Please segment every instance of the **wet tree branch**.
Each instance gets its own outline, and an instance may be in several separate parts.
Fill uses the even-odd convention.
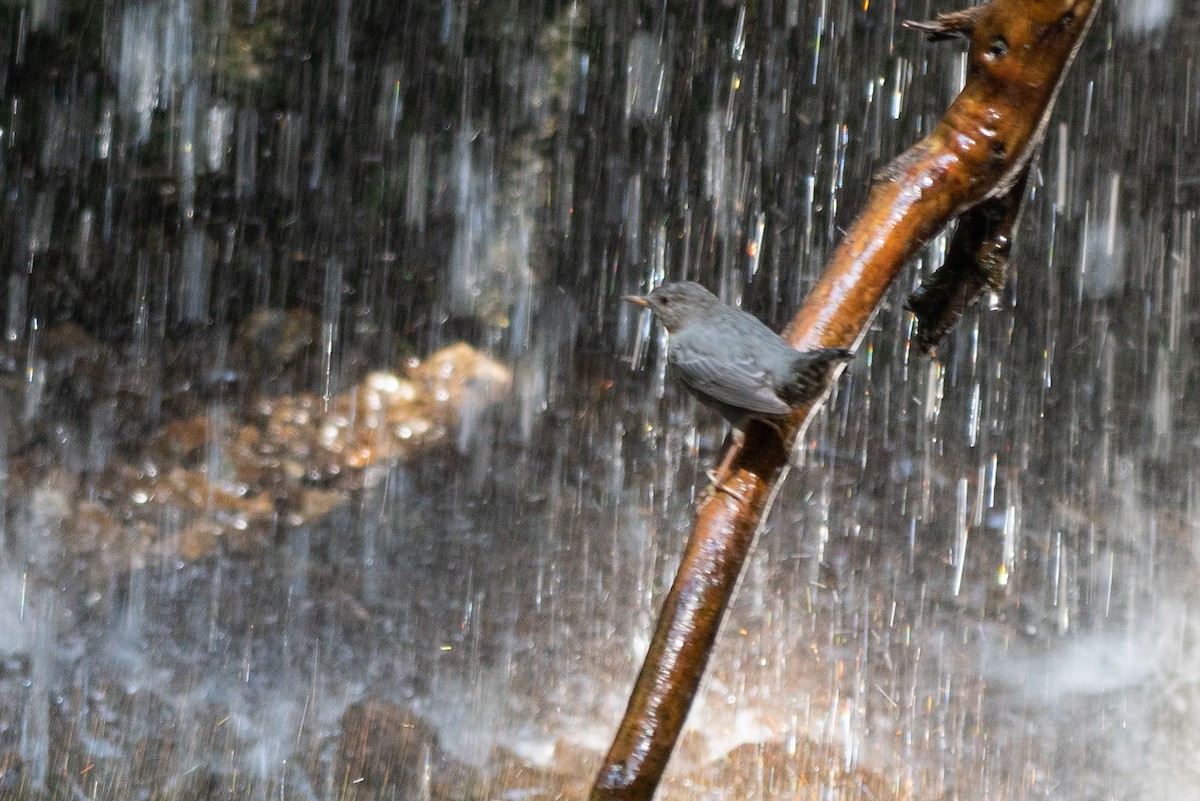
[[[932,133],[897,158],[877,176],[864,209],[836,250],[824,274],[784,335],[797,350],[856,345],[887,288],[910,258],[949,223],[983,203],[982,210],[966,220],[959,246],[979,263],[959,272],[966,280],[950,280],[938,291],[946,300],[933,303],[927,315],[931,327],[952,325],[961,307],[987,285],[987,254],[1004,248],[1019,208],[1019,191],[1027,165],[1040,142],[1058,90],[1095,12],[1097,0],[992,0],[967,11],[941,15],[934,22],[909,24],[938,40],[958,36],[970,38],[968,82]],[[615,739],[590,793],[592,801],[651,799],[659,783],[700,682],[721,621],[757,529],[788,456],[773,430],[752,424],[723,481],[733,491],[712,493],[700,505],[677,577],[665,601],[650,648]],[[787,433],[800,437],[822,400],[795,412]]]

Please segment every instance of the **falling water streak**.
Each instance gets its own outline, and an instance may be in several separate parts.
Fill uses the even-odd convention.
[[[1010,505],[1006,508],[1003,523],[1002,533],[1001,566],[998,583],[1002,586],[1007,586],[1010,580],[1014,569],[1017,552],[1017,538],[1016,511],[1014,506]]]
[[[128,596],[125,602],[124,632],[131,642],[140,643],[145,635],[147,596],[147,584],[146,567],[140,555],[135,555],[131,561],[128,579]]]
[[[966,555],[969,530],[969,484],[967,478],[961,478],[958,483],[956,497],[956,521],[954,550],[951,556],[951,562],[954,567],[954,573],[952,587],[952,593],[956,598],[961,592],[967,554]]]
[[[982,411],[982,387],[980,381],[973,381],[971,387],[966,424],[967,432],[967,443],[972,449],[978,445],[980,422]]]
[[[53,671],[58,640],[57,627],[57,599],[53,590],[40,591],[29,601],[33,611],[26,624],[31,628],[29,640],[32,646],[27,698],[20,724],[19,754],[27,765],[30,787],[38,793],[47,789],[47,781],[50,777],[50,726],[51,690],[56,681]],[[25,604],[24,592],[22,598],[22,610]]]
[[[342,263],[337,259],[331,259],[326,262],[324,289],[324,301],[321,308],[320,345],[321,371],[321,392],[324,405],[327,410],[333,396],[339,389],[338,380],[335,374],[335,349],[339,339],[343,292]]]

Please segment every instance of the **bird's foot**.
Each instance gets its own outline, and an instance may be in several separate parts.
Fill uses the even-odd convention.
[[[706,499],[717,492],[725,492],[742,504],[747,502],[747,497],[738,490],[726,485],[726,482],[732,473],[732,463],[744,440],[744,434],[735,428],[731,433],[731,441],[726,442],[725,452],[721,462],[716,469],[705,471],[710,483],[703,492],[701,496],[702,500]]]
[[[723,492],[731,496],[740,503],[745,504],[748,500],[745,495],[738,490],[727,485],[723,479],[728,477],[719,475],[718,471],[708,470],[706,472],[710,482],[701,494],[701,500],[705,500],[719,492]]]

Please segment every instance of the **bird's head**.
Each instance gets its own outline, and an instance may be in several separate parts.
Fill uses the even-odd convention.
[[[674,333],[695,320],[706,318],[722,304],[718,298],[698,283],[686,281],[665,284],[661,285],[646,296],[626,296],[623,300],[647,307],[662,323],[668,332]]]

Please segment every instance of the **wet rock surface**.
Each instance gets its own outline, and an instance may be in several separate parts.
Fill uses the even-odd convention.
[[[508,369],[463,344],[437,351],[423,362],[413,359],[399,372],[373,371],[345,391],[326,397],[310,393],[278,397],[251,392],[243,403],[212,403],[209,413],[171,420],[143,443],[137,437],[117,438],[108,454],[98,455],[93,471],[46,465],[44,453],[24,457],[20,441],[10,449],[9,514],[25,524],[32,548],[65,548],[65,557],[90,562],[102,573],[154,558],[200,559],[219,547],[224,553],[248,555],[261,550],[292,528],[316,525],[385,475],[390,465],[454,436],[463,417],[478,418],[507,393],[512,379]],[[48,361],[54,365],[73,364],[91,353],[99,374],[121,375],[121,365],[116,357],[69,325],[65,336],[47,338],[59,345]],[[30,416],[28,428],[37,432],[60,404],[76,404],[79,381],[73,376],[68,386],[49,366],[48,403]],[[88,406],[103,409],[122,389],[119,381],[98,382],[86,390]],[[104,435],[92,425],[84,436],[98,439]],[[118,420],[111,425],[136,425],[134,421]],[[50,536],[48,528],[63,529]]]

